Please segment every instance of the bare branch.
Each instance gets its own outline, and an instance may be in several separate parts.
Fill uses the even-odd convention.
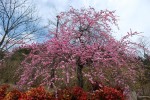
[[[39,33],[37,32],[43,28],[41,28],[37,27],[37,26],[39,19],[38,17],[35,17],[35,11],[34,7],[30,4],[28,4],[28,0],[0,0],[0,26],[2,29],[2,33],[0,33],[2,37],[0,41],[0,48],[1,50],[5,48],[5,47],[10,48],[18,44],[17,43],[17,42],[25,39],[30,35],[35,33]],[[12,40],[16,41],[15,43],[10,44],[11,39]],[[29,38],[31,38],[30,36]]]

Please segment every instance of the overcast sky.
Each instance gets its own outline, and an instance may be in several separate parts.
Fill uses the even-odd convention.
[[[53,20],[58,13],[62,11],[67,11],[71,5],[72,6],[75,8],[79,9],[82,7],[88,8],[89,6],[93,7],[97,10],[106,10],[104,9],[112,10],[116,10],[116,15],[120,16],[119,17],[119,22],[118,22],[120,30],[116,31],[117,32],[115,36],[119,37],[122,36],[131,29],[134,31],[143,32],[142,35],[146,37],[150,37],[150,0],[33,0],[36,5],[39,12],[39,15],[44,19],[44,23],[46,23],[47,19],[51,19]]]

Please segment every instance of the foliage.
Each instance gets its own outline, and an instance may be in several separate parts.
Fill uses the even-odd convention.
[[[92,92],[86,92],[80,87],[74,86],[76,87],[68,88],[68,87],[64,89],[58,90],[57,93],[57,98],[55,94],[56,94],[55,92],[49,92],[44,89],[44,87],[40,86],[36,88],[33,88],[24,92],[22,92],[18,90],[14,89],[10,91],[11,90],[8,90],[9,85],[2,85],[0,89],[0,99],[3,100],[125,100],[124,97],[125,97],[122,92],[114,88],[108,87],[106,87],[106,86],[100,89],[96,90]]]
[[[18,90],[14,89],[10,90],[12,91],[8,90],[9,89],[9,85],[3,85],[1,86],[0,87],[0,99],[3,100],[3,99],[6,100],[54,100],[53,97],[54,97],[52,93],[48,92],[44,89],[44,87],[39,86],[39,87],[31,89],[25,92],[22,92]]]
[[[87,93],[83,91],[84,90],[80,87],[74,87],[72,91],[73,91],[74,98],[76,98],[76,100],[87,100]]]
[[[28,55],[30,51],[30,49],[26,47],[21,47],[23,48],[16,48],[11,52],[6,52],[5,56],[2,61],[1,59],[0,62],[0,82],[3,83],[7,83],[16,84],[17,80],[18,82],[20,72],[16,74],[15,74],[19,67],[22,61],[25,59],[26,55]]]
[[[58,100],[71,100],[73,97],[72,93],[69,88],[64,88],[66,89],[56,91],[58,92]]]
[[[117,90],[113,88],[107,87],[103,87],[102,91],[103,89],[102,94],[102,98],[105,100],[109,99],[108,100],[110,99],[111,100],[124,100],[124,97],[122,93]]]
[[[58,92],[58,100],[125,100],[125,97],[121,91],[114,88],[103,86],[105,87],[103,87],[100,89],[96,90],[93,92],[88,92],[82,91],[84,90],[80,87],[75,87],[67,89],[62,90]]]
[[[88,96],[89,100],[125,100],[125,98],[123,94],[121,94],[123,93],[114,88],[108,87],[104,87],[101,89],[97,90],[90,94],[89,93],[89,98]]]
[[[47,91],[43,88],[45,87],[40,86],[36,88],[34,88],[26,92],[26,95],[32,99],[35,100],[51,100],[53,95],[53,94],[46,92]]]
[[[6,95],[7,90],[9,87],[9,85],[1,85],[0,88],[0,100],[4,98]]]
[[[5,95],[4,100],[18,100],[20,98],[21,94],[21,92],[17,90],[13,90],[9,92],[8,92],[6,96]]]
[[[11,60],[18,60],[16,61],[21,60],[21,61],[24,60],[25,57],[27,57],[25,56],[29,54],[31,50],[29,50],[31,49],[24,46],[23,47],[17,48],[14,49],[11,56],[10,57]]]

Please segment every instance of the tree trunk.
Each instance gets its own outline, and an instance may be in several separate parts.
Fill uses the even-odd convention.
[[[77,68],[77,77],[78,81],[77,79],[78,85],[79,87],[83,88],[84,83],[83,80],[83,72],[82,74],[83,65],[78,65]]]
[[[0,49],[2,45],[3,44],[7,34],[8,34],[7,30],[2,38],[2,40],[0,42]]]
[[[55,82],[54,77],[55,79],[55,69],[53,67],[51,70],[51,80],[52,78],[51,82],[54,83]],[[52,89],[54,87],[52,83],[51,86]]]

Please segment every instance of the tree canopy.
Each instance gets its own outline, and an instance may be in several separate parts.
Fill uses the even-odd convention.
[[[84,76],[92,83],[99,79],[102,83],[106,84],[106,83],[123,86],[124,87],[128,85],[125,83],[133,82],[135,78],[136,74],[136,69],[141,63],[137,56],[136,49],[133,45],[137,45],[137,43],[134,43],[128,40],[129,37],[138,34],[137,32],[133,32],[131,31],[125,36],[120,40],[116,40],[112,35],[112,30],[111,26],[113,25],[117,26],[117,19],[114,11],[105,10],[97,11],[93,8],[83,9],[78,10],[78,9],[71,8],[68,12],[63,12],[58,15],[59,22],[59,26],[55,29],[51,31],[50,35],[54,36],[46,42],[42,44],[33,44],[30,46],[32,49],[30,53],[27,57],[22,63],[22,67],[23,71],[20,80],[18,84],[22,86],[25,85],[31,86],[40,78],[41,80],[39,84],[49,86],[53,85],[59,87],[56,83],[59,82],[63,83],[67,86],[73,79],[77,79],[77,83],[80,87],[84,87]],[[87,71],[83,71],[83,69],[88,69]]]

